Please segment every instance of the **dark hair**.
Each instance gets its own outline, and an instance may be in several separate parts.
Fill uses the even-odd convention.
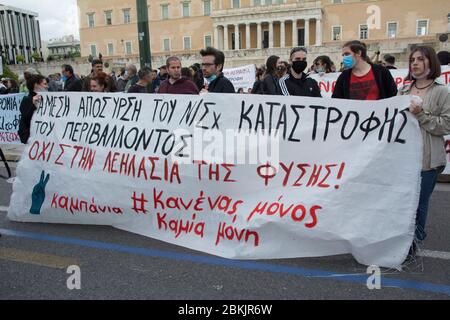
[[[319,56],[315,59],[313,63],[315,65],[318,61],[322,62],[320,63],[325,66],[325,71],[326,73],[330,73],[333,72],[332,69],[333,62],[331,60],[328,56],[324,55],[323,56]]]
[[[363,58],[366,62],[371,63],[370,59],[367,55],[367,48],[366,44],[358,40],[352,40],[354,41],[350,41],[344,44],[343,48],[347,47],[350,48],[351,51],[356,54],[360,53],[362,58],[362,60]]]
[[[143,79],[148,75],[152,73],[152,69],[146,66],[145,66],[141,68],[138,73],[139,79]]]
[[[108,78],[107,74],[104,72],[98,72],[97,75],[90,79],[93,81],[96,81],[98,85],[103,86],[105,91],[109,89],[108,82],[107,78]]]
[[[394,65],[396,60],[395,57],[389,54],[385,54],[387,55],[383,55],[385,56],[383,57],[386,62],[393,65],[393,63]]]
[[[223,52],[212,47],[207,47],[206,49],[202,49],[200,52],[200,54],[202,57],[207,56],[214,56],[214,64],[217,65],[222,65],[221,72],[223,69],[223,68],[225,61],[225,56]]]
[[[441,65],[446,65],[450,64],[450,52],[448,51],[440,51],[437,55],[438,58]]]
[[[275,55],[273,55],[269,57],[266,62],[266,75],[268,74],[275,75],[277,71],[277,61],[281,58]]]
[[[63,64],[62,67],[64,70],[65,71],[71,73],[69,74],[74,74],[74,70],[72,66],[67,64]]]
[[[32,75],[27,79],[26,83],[27,89],[28,87],[29,92],[34,92],[34,88],[35,84],[38,84],[47,79],[43,76],[38,74],[36,75]]]
[[[429,61],[430,74],[428,75],[427,79],[435,79],[440,77],[441,73],[441,68],[437,55],[435,51],[432,47],[426,46],[419,46],[417,47],[411,51],[409,58],[409,71],[408,75],[406,79],[409,80],[413,80],[411,69],[411,62],[413,54],[417,52],[421,52],[423,56],[425,56]]]
[[[190,68],[186,67],[183,67],[181,70],[181,75],[186,78],[192,81],[193,79],[192,74]]]
[[[166,65],[168,69],[170,65],[170,62],[177,61],[179,61],[181,64],[181,62],[180,58],[176,57],[177,56],[173,56],[169,57],[166,61]]]
[[[92,68],[93,67],[98,64],[102,64],[103,67],[103,63],[102,60],[98,59],[94,59],[92,62],[91,66],[92,64]]]
[[[306,48],[307,47],[295,47],[291,49],[290,53],[290,57],[292,57],[293,54],[297,52],[302,51],[306,53],[307,54],[308,52]]]

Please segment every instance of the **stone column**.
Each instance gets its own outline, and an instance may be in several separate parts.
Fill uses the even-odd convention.
[[[281,21],[280,28],[280,47],[283,48],[286,46],[285,43],[285,37],[286,39],[285,32],[285,21]]]
[[[309,24],[310,20],[308,19],[303,20],[305,21],[305,29],[304,27],[305,32],[304,43],[305,41],[305,46],[309,46],[310,45],[309,32],[310,32],[309,28]]]
[[[224,51],[228,51],[229,49],[228,32],[228,26],[226,23],[224,26],[224,45],[223,49]]]
[[[273,48],[274,46],[274,34],[273,34],[274,32],[273,21],[270,21],[269,24],[269,48]]]
[[[316,20],[316,44],[317,46],[321,46],[322,44],[322,30],[321,19],[319,18],[317,19]]]
[[[298,37],[297,20],[295,19],[293,19],[292,26],[292,45],[293,47],[298,46]]]
[[[220,49],[219,40],[219,26],[214,26],[214,47],[218,49]]]
[[[235,27],[235,50],[239,50],[240,49],[239,42],[240,42],[239,35],[239,24],[236,24]]]
[[[257,24],[257,48],[260,49],[262,48],[262,24],[263,23],[259,22]]]
[[[251,37],[250,27],[250,23],[246,23],[246,49],[250,49],[251,45],[250,37]]]

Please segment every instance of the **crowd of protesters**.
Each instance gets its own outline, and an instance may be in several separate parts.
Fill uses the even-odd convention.
[[[291,50],[288,63],[277,56],[270,56],[264,66],[257,68],[255,82],[248,93],[270,95],[322,97],[318,84],[310,75],[341,72],[336,82],[332,98],[360,100],[379,100],[401,95],[411,95],[411,103],[408,109],[418,120],[422,133],[423,155],[421,193],[416,218],[416,239],[409,253],[414,256],[417,246],[426,236],[425,228],[429,201],[437,180],[437,175],[445,168],[446,162],[443,136],[450,134],[450,94],[448,88],[437,81],[441,74],[441,65],[450,65],[450,52],[436,53],[432,47],[420,46],[412,50],[409,57],[409,84],[399,90],[389,70],[395,68],[395,57],[386,53],[380,61],[380,52],[369,58],[366,45],[359,41],[350,41],[342,47],[342,61],[338,69],[328,56],[316,57],[309,69],[307,61],[307,49],[303,47],[296,47]],[[168,58],[166,64],[157,70],[144,67],[139,70],[131,64],[120,70],[118,75],[104,73],[102,60],[93,60],[91,74],[82,78],[77,76],[70,65],[62,65],[61,73],[45,78],[32,69],[27,69],[24,74],[25,87],[10,79],[1,82],[0,93],[28,92],[20,107],[22,115],[19,132],[23,143],[27,143],[31,118],[36,108],[36,102],[39,98],[39,92],[47,91],[86,92],[110,92],[181,94],[228,93],[245,93],[241,87],[237,91],[231,81],[224,76],[225,55],[217,49],[209,47],[200,51],[202,62],[183,68],[181,60],[175,56]]]

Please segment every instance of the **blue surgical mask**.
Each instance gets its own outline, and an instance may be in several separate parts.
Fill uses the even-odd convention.
[[[217,75],[214,74],[208,78],[205,78],[208,83],[209,84],[215,80],[217,79]]]
[[[343,64],[346,69],[348,69],[353,68],[356,63],[356,62],[352,55],[348,55],[343,57]]]
[[[61,80],[62,82],[66,82],[68,79],[68,77],[64,75],[62,77],[61,75]]]

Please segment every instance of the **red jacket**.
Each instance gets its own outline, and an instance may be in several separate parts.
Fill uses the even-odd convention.
[[[158,93],[165,94],[195,94],[193,95],[199,94],[199,92],[197,86],[191,81],[186,78],[182,77],[173,84],[170,83],[168,79],[162,82],[159,88]]]

